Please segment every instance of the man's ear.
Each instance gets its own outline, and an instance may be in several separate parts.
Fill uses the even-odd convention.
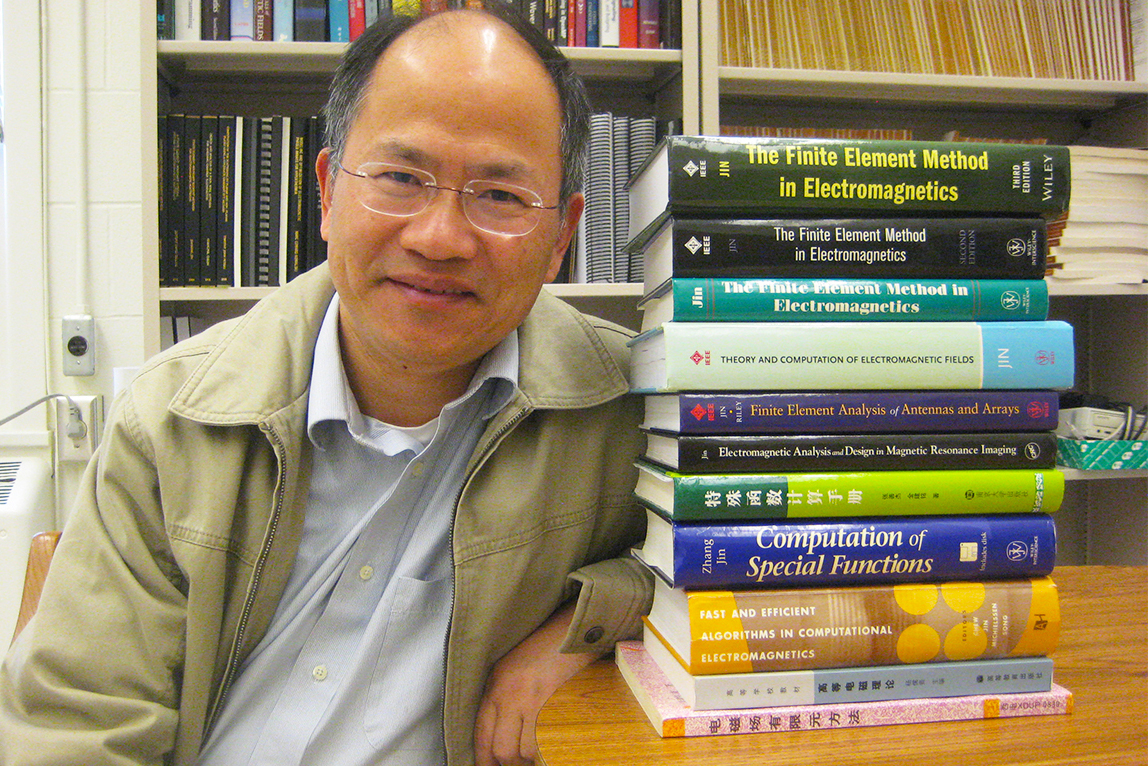
[[[557,275],[561,268],[566,254],[577,230],[577,226],[585,207],[585,199],[583,194],[579,192],[571,196],[566,206],[563,216],[562,228],[551,256],[551,262],[546,277],[546,282],[551,282]]]
[[[330,147],[325,147],[317,154],[315,170],[319,187],[322,211],[321,228],[321,234],[324,240],[328,240],[328,220],[332,199],[334,179],[331,173],[330,154]]]

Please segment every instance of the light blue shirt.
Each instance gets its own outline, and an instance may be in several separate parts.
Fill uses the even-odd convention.
[[[198,763],[210,766],[317,764],[408,764],[422,766],[445,761],[442,721],[446,642],[453,597],[453,572],[450,541],[454,505],[463,481],[467,462],[486,420],[508,402],[517,384],[518,349],[516,332],[486,355],[465,394],[445,407],[438,418],[418,428],[396,428],[361,414],[341,362],[335,295],[317,337],[309,400],[308,433],[315,447],[313,473],[300,547],[284,594],[267,633],[241,668]]]

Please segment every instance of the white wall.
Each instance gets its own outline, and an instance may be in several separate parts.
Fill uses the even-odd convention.
[[[11,348],[13,337],[24,340],[15,364],[7,365],[0,389],[0,415],[12,412],[44,393],[101,394],[109,405],[114,367],[137,367],[143,360],[143,279],[141,83],[153,81],[141,75],[145,18],[155,19],[141,10],[141,2],[154,9],[153,0],[0,0],[6,21],[39,13],[42,26],[40,58],[43,70],[41,95],[21,95],[20,112],[42,112],[42,192],[27,195],[8,222],[8,245],[23,224],[33,229],[37,211],[43,219],[39,246],[27,241],[0,254],[0,274],[17,277],[0,285],[4,291],[0,325],[6,347]],[[61,375],[61,317],[74,313],[92,313],[96,322],[97,372],[92,377],[70,377]],[[29,432],[44,434],[51,426],[47,407],[41,407],[0,430],[0,454],[28,453]],[[17,167],[8,142],[9,202],[37,184],[37,167]],[[68,462],[57,467],[58,511],[66,515],[82,465]],[[76,181],[85,175],[78,170],[86,149],[87,200]],[[5,74],[5,99],[13,99],[12,83],[22,78]],[[24,48],[32,48],[33,30],[26,25]],[[12,59],[8,45],[14,36],[5,32],[5,61]],[[86,233],[80,229],[82,209],[87,211]],[[50,455],[50,447],[40,446],[38,452]],[[42,107],[34,109],[33,98],[41,99]]]

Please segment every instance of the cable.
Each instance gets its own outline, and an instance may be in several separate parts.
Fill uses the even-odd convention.
[[[83,422],[81,410],[71,397],[65,394],[55,393],[41,397],[12,414],[0,419],[0,427],[29,411],[38,405],[51,400],[60,398],[67,400],[69,405],[69,420],[66,430],[66,435],[74,441],[86,438],[88,426]]]

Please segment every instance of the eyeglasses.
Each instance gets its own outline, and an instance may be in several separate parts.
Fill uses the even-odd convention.
[[[555,210],[558,206],[546,206],[536,192],[514,185],[496,181],[470,180],[460,189],[438,184],[433,175],[420,169],[391,164],[371,162],[361,165],[357,173],[339,164],[344,173],[365,180],[359,200],[364,207],[379,214],[403,217],[414,216],[424,211],[439,190],[451,191],[460,195],[463,210],[470,223],[480,230],[499,235],[520,236],[530,233],[538,224],[543,210]]]

